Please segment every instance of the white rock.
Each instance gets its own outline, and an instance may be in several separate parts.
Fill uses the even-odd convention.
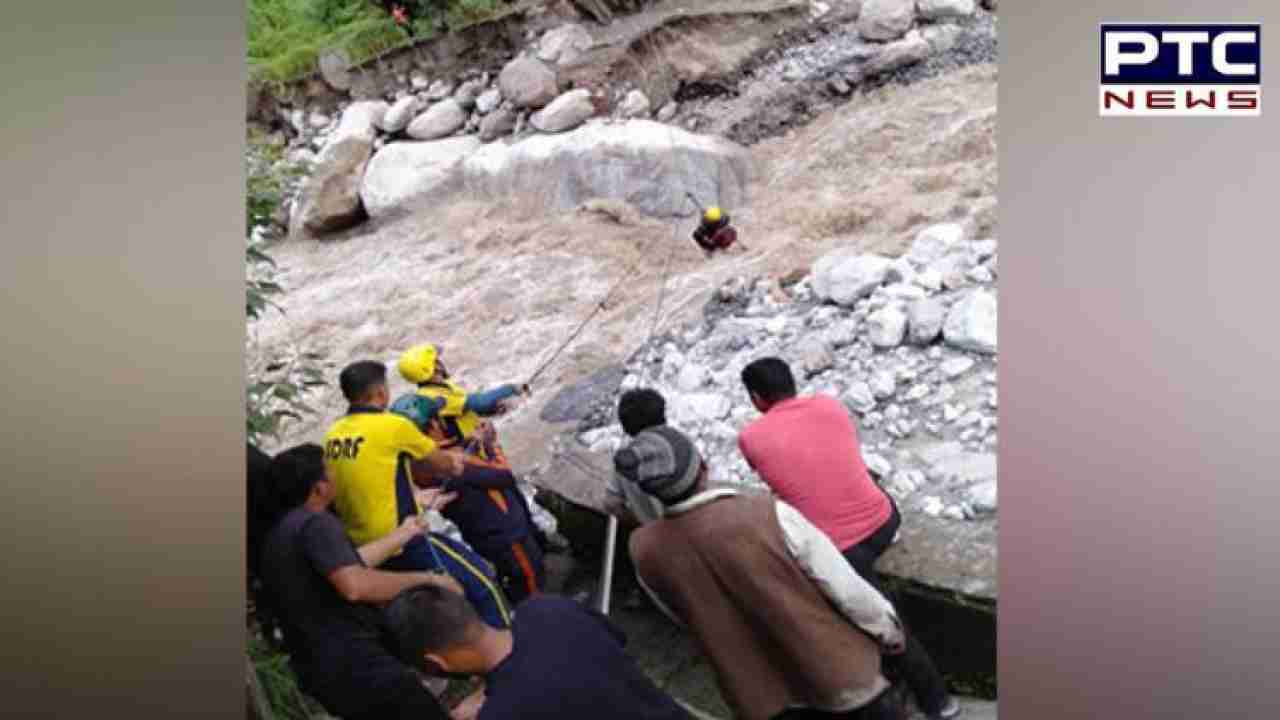
[[[496,111],[484,116],[480,124],[479,137],[482,142],[490,142],[498,138],[511,133],[518,126],[518,115],[510,106],[501,106]]]
[[[943,329],[943,337],[949,345],[962,349],[987,354],[994,354],[997,349],[997,300],[993,294],[985,290],[977,290],[970,293],[953,305],[948,314]]]
[[[889,371],[879,371],[872,374],[870,381],[870,388],[875,398],[883,400],[892,396],[896,390],[897,380],[895,374]]]
[[[908,259],[904,257],[897,257],[891,263],[888,271],[884,280],[889,283],[905,283],[910,284],[915,283],[918,274],[916,270]]]
[[[797,360],[796,365],[801,374],[807,378],[821,373],[833,367],[835,361],[828,346],[820,338],[812,337],[801,342],[795,351]]]
[[[957,223],[944,223],[927,227],[917,234],[906,256],[917,265],[928,265],[934,263],[955,250],[963,248],[967,233],[965,226]],[[941,268],[937,268],[945,275],[948,270]]]
[[[962,520],[966,519],[966,514],[963,507],[959,506],[948,506],[942,512],[941,517],[954,520]]]
[[[994,409],[998,407],[998,403],[997,390],[993,388],[989,392],[987,403],[988,407]]]
[[[319,112],[312,112],[308,118],[308,123],[311,128],[318,130],[327,127],[332,121],[331,117]]]
[[[454,93],[454,98],[464,110],[471,110],[475,109],[479,95],[485,90],[485,85],[478,80],[471,80],[461,84]]]
[[[923,474],[915,470],[906,470],[894,473],[893,477],[887,484],[885,489],[900,503],[925,484]]]
[[[589,90],[583,89],[576,89],[563,94],[530,117],[530,123],[535,129],[545,133],[558,133],[576,128],[592,116],[595,111]]]
[[[970,269],[965,276],[976,283],[983,284],[988,284],[993,282],[994,278],[990,270],[984,266],[978,266]]]
[[[921,502],[920,510],[925,514],[936,518],[941,516],[945,506],[942,500],[936,496],[928,496]]]
[[[681,424],[721,420],[727,418],[731,409],[731,402],[725,394],[719,393],[695,393],[691,394],[680,395],[675,398],[673,403],[676,407],[676,417],[683,421]]]
[[[912,304],[909,311],[908,321],[910,334],[910,341],[917,345],[927,345],[933,342],[941,332],[948,311],[937,299],[923,299]]]
[[[885,45],[877,55],[869,60],[861,69],[862,73],[869,77],[893,71],[921,61],[928,57],[932,51],[932,46],[918,31],[913,31],[905,37]]]
[[[699,364],[694,364],[690,363],[685,365],[680,371],[677,380],[677,386],[684,392],[693,392],[701,388],[707,384],[710,379],[710,374],[706,367]]]
[[[507,64],[500,73],[498,81],[502,96],[510,100],[519,108],[541,108],[556,98],[559,93],[555,72],[549,66],[535,58],[529,57],[518,57]]]
[[[652,111],[651,104],[646,94],[637,89],[632,89],[626,96],[622,102],[619,109],[622,116],[627,118],[644,117],[648,117]]]
[[[995,239],[975,240],[971,245],[971,254],[974,262],[979,263],[983,262],[995,256],[997,251],[997,242]]]
[[[948,24],[944,25],[932,25],[923,29],[920,34],[930,44],[932,54],[940,54],[948,52],[954,48],[962,30],[958,25]]]
[[[914,278],[915,283],[927,291],[932,292],[939,292],[942,288],[942,274],[933,268],[928,268],[916,274]]]
[[[435,140],[451,135],[463,127],[467,121],[467,114],[456,101],[450,98],[434,104],[410,123],[407,129],[407,134],[411,137],[418,140]]]
[[[876,400],[871,389],[865,382],[857,381],[850,386],[842,398],[846,407],[860,414],[868,413],[876,406]]]
[[[379,127],[386,133],[397,133],[406,129],[413,118],[417,107],[417,99],[411,96],[407,96],[396,101],[383,115],[382,121]]]
[[[434,205],[437,197],[443,194],[458,182],[457,169],[463,158],[481,146],[480,140],[472,135],[429,142],[402,142],[390,143],[377,152],[369,163],[360,188],[360,196],[369,215],[375,218]]]
[[[865,464],[869,471],[882,478],[889,477],[892,472],[893,468],[889,461],[879,454],[864,451],[862,454]]]
[[[621,199],[646,215],[667,216],[688,212],[687,191],[701,198],[717,197],[722,206],[737,207],[743,203],[751,166],[747,149],[720,137],[692,134],[645,119],[611,123],[590,123],[571,132],[533,135],[511,144],[492,142],[471,155],[464,163],[465,186],[471,199],[508,201],[523,196],[549,210],[571,210],[594,198]],[[486,118],[486,122],[499,114],[501,110]]]
[[[867,254],[853,254],[846,251],[836,251],[823,256],[815,263],[812,270],[813,288],[818,297],[845,306],[850,306],[860,299],[868,296],[884,281],[892,261],[884,256]]]
[[[890,299],[907,302],[921,300],[925,298],[926,294],[922,288],[914,285],[900,282],[885,286],[883,290],[884,295]]]
[[[931,389],[929,385],[924,383],[920,383],[911,387],[905,395],[906,401],[917,402],[922,400],[931,393]]]
[[[953,379],[962,375],[968,371],[976,364],[974,360],[967,356],[957,356],[942,362],[939,367],[940,372],[949,379]]]
[[[414,73],[411,77],[411,85],[414,90],[419,91],[426,90],[429,86],[429,80],[424,76],[418,73]]]
[[[583,26],[575,24],[567,24],[545,32],[540,41],[537,55],[540,60],[562,66],[570,64],[576,60],[585,52],[591,48],[594,42],[590,34]]]
[[[969,489],[967,493],[968,501],[975,513],[981,515],[995,513],[998,507],[998,479],[992,479],[976,485]]]
[[[936,20],[950,18],[963,18],[971,16],[975,11],[975,0],[917,0],[917,10],[921,18],[929,20]]]
[[[476,100],[476,111],[482,115],[487,115],[499,106],[502,101],[502,95],[500,90],[496,87],[485,91],[478,96]]]
[[[963,407],[951,404],[947,404],[944,406],[943,417],[943,421],[947,423],[952,423],[958,419],[963,413]]]
[[[857,28],[860,35],[867,40],[880,41],[897,39],[903,36],[912,25],[915,13],[915,0],[865,0],[858,17]]]
[[[930,404],[935,405],[946,403],[955,397],[956,391],[954,387],[950,385],[944,385],[940,386],[937,394],[930,400]]]
[[[453,83],[445,80],[437,80],[431,84],[426,93],[426,99],[430,101],[438,101],[443,100],[449,97],[453,94],[455,87]]]
[[[351,227],[363,218],[360,195],[361,180],[372,153],[376,132],[374,122],[380,109],[385,111],[385,103],[364,101],[354,103],[345,110],[337,127],[323,146],[310,174],[299,190],[295,212],[291,213],[291,234],[306,233],[321,234]]]
[[[867,321],[867,332],[870,342],[875,346],[881,348],[894,348],[901,344],[905,336],[907,325],[907,315],[895,306],[887,306],[870,315]]]
[[[981,422],[983,416],[979,411],[974,410],[968,412],[959,419],[956,424],[960,427],[969,427],[977,424]]]

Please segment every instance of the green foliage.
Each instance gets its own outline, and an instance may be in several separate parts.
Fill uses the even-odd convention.
[[[408,37],[380,4],[371,0],[248,0],[248,58],[252,75],[260,80],[285,81],[315,70],[319,56],[327,50],[343,50],[352,63],[360,63],[409,41]],[[442,13],[450,26],[455,27],[491,17],[506,4],[501,0],[400,0],[414,18],[414,31],[419,39],[433,36]]]
[[[288,657],[276,651],[258,636],[251,633],[247,642],[247,652],[270,705],[274,718],[278,720],[306,720],[321,710],[314,701],[310,701],[302,692],[295,677],[288,664]]]
[[[272,216],[282,201],[287,184],[298,172],[296,168],[276,169],[279,153],[251,137],[246,176],[246,317],[250,324],[260,319],[270,310],[283,311],[274,299],[286,291],[275,279],[276,264],[266,250],[267,237],[260,234],[260,228],[270,226]],[[258,443],[263,435],[277,435],[285,418],[299,419],[313,409],[304,401],[307,390],[325,385],[323,370],[324,356],[319,353],[294,349],[276,351],[273,356],[248,369],[246,400],[247,435],[250,442]]]

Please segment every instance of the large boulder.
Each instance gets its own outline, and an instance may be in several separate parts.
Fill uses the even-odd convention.
[[[563,94],[530,117],[530,122],[533,127],[541,132],[550,133],[562,132],[576,128],[593,115],[595,110],[589,90],[584,89],[576,89]]]
[[[697,135],[647,120],[632,120],[620,123],[592,123],[567,133],[529,136],[516,143],[490,143],[468,157],[462,165],[466,187],[474,196],[493,198],[529,195],[531,191],[540,192],[542,207],[566,211],[594,198],[622,200],[645,214],[667,216],[688,213],[687,191],[705,201],[729,207],[741,206],[745,200],[745,187],[751,170],[747,149],[723,138]]]
[[[396,101],[386,112],[379,127],[385,132],[393,134],[405,130],[413,119],[418,100],[412,96],[406,96]]]
[[[932,21],[949,18],[963,18],[971,16],[975,12],[976,6],[975,0],[917,0],[917,10],[921,18]]]
[[[813,267],[811,284],[814,292],[820,299],[851,307],[857,300],[869,295],[885,281],[892,262],[889,258],[877,255],[853,254],[846,251],[835,251],[820,258]]]
[[[525,56],[516,58],[507,64],[500,73],[498,81],[502,96],[521,108],[541,108],[556,98],[559,93],[556,74],[552,68],[535,58]]]
[[[357,102],[348,107],[317,158],[311,173],[301,189],[292,219],[292,232],[296,234],[307,233],[318,235],[342,230],[360,222],[365,216],[360,197],[360,186],[366,166],[371,156],[376,135],[375,124],[386,111],[386,102]]]
[[[866,0],[861,9],[857,22],[858,33],[865,39],[876,41],[895,40],[905,35],[913,23],[915,14],[915,0]]]
[[[463,128],[467,121],[468,115],[457,102],[450,98],[434,104],[410,123],[407,130],[407,134],[414,139],[423,140],[433,140],[449,136]]]
[[[949,311],[943,329],[943,337],[948,344],[961,349],[993,355],[997,349],[997,300],[994,294],[985,290],[975,290],[956,302]]]
[[[589,33],[583,26],[576,24],[566,24],[546,32],[541,38],[538,49],[538,58],[544,62],[562,66],[570,64],[592,47],[594,41]]]
[[[399,142],[386,145],[369,162],[360,191],[364,206],[370,216],[376,219],[424,205],[450,189],[450,184],[458,182],[457,168],[462,159],[482,144],[474,135],[427,142]]]

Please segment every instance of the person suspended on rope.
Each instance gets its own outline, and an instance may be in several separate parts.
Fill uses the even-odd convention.
[[[420,477],[459,477],[465,469],[462,453],[426,436],[415,424],[399,414],[388,412],[387,367],[381,362],[366,360],[347,365],[339,375],[339,385],[350,406],[348,412],[331,426],[324,438],[324,462],[335,486],[334,508],[351,540],[359,546],[386,537],[407,520],[421,515],[425,509],[414,490]],[[499,583],[497,572],[490,562],[468,546],[440,533],[430,532],[413,537],[395,552],[373,564],[380,569],[403,572],[422,571],[447,572],[464,587],[467,597],[483,618],[495,627],[507,627],[510,622],[510,604]]]
[[[504,590],[514,604],[541,590],[544,584],[543,541],[537,531],[527,499],[519,487],[491,423],[483,418],[504,412],[504,403],[520,393],[518,386],[507,384],[486,392],[469,393],[451,380],[437,345],[421,344],[404,351],[397,366],[403,378],[419,386],[417,391],[398,397],[390,409],[412,420],[424,433],[444,446],[460,447],[464,453],[464,470],[460,478],[421,478],[432,487],[438,483],[458,492],[459,498],[442,513],[459,528],[466,542],[495,567]]]
[[[705,209],[702,214],[700,223],[693,232],[692,238],[705,253],[710,258],[715,252],[726,250],[736,242],[737,238],[736,229],[731,225],[730,216],[719,207],[713,206]]]

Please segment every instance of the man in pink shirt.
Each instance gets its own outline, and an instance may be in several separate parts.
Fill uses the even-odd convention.
[[[873,480],[863,460],[856,429],[841,401],[824,395],[797,397],[794,377],[788,365],[777,357],[755,359],[742,370],[742,380],[755,407],[764,414],[741,431],[737,442],[745,459],[777,496],[795,508],[814,525],[827,534],[858,574],[887,596],[873,569],[874,562],[889,548],[900,524],[900,515],[891,498]],[[886,667],[897,671],[914,693],[917,703],[929,718],[956,718],[961,710],[957,701],[948,694],[945,683],[922,646],[908,633],[905,654],[885,657]]]

